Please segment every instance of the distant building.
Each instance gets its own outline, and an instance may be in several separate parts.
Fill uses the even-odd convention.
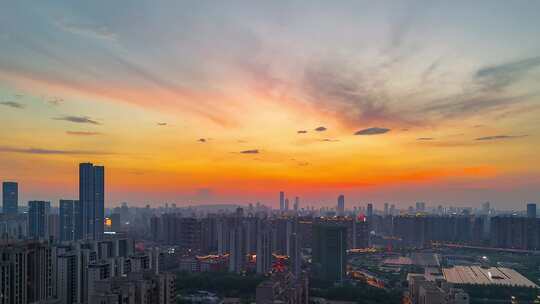
[[[537,211],[537,207],[535,203],[528,203],[527,206],[527,217],[530,218],[534,218],[538,217],[536,215]]]
[[[18,212],[18,182],[2,182],[2,208],[4,214],[12,215],[16,215]]]
[[[313,244],[312,248],[313,254],[313,264],[318,276],[323,280],[335,282],[340,282],[345,279],[346,273],[347,256],[346,252],[347,246],[347,228],[343,224],[320,222],[313,225]]]
[[[345,199],[344,195],[340,195],[338,196],[337,205],[337,212],[339,216],[343,216],[345,211]]]
[[[80,225],[80,229],[75,229],[83,234],[77,236],[77,239],[86,239],[99,240],[103,238],[104,228],[104,166],[95,166],[90,163],[81,163],[79,166],[79,201],[81,205],[81,214],[78,214],[78,218],[75,224]]]
[[[441,281],[433,281],[429,280],[422,274],[409,274],[407,278],[409,285],[409,289],[407,293],[407,298],[409,299],[409,303],[416,304],[429,304],[433,303],[440,304],[469,304],[469,295],[461,289],[455,288],[450,284],[443,280]]]
[[[280,207],[280,211],[284,211],[285,207],[285,194],[282,190],[279,194]]]
[[[49,238],[48,231],[48,224],[50,209],[50,202],[42,201],[29,201],[28,204],[28,213],[29,237],[36,240],[41,239],[45,240]]]
[[[297,212],[298,212],[300,207],[299,208],[300,200],[298,196],[296,196],[294,202],[294,211]]]
[[[373,217],[374,213],[373,212],[373,204],[369,203],[370,204],[367,204],[366,216],[369,218]]]

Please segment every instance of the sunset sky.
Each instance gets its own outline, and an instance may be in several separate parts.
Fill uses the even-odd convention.
[[[523,209],[525,202],[540,202],[540,1],[190,1],[20,1],[0,2],[0,180],[19,181],[21,206],[31,199],[51,200],[56,205],[58,199],[78,197],[78,163],[89,161],[106,166],[107,207],[124,202],[141,205],[263,202],[277,207],[280,189],[290,197],[301,196],[301,205],[334,205],[339,194],[345,194],[347,207],[374,202],[380,209],[385,201],[404,208],[419,200],[431,205],[479,206],[484,200],[504,209]]]

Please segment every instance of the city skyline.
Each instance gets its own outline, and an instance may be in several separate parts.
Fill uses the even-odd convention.
[[[107,166],[105,207],[117,206],[124,201],[134,205],[237,203],[244,204],[260,201],[275,208],[279,205],[278,191],[285,191],[291,208],[297,195],[302,205],[335,206],[338,195],[344,194],[346,207],[370,203],[380,210],[385,202],[404,208],[417,202],[477,207],[486,200],[499,209],[522,209],[526,202],[539,203],[540,167],[537,161],[540,101],[537,89],[540,77],[540,21],[536,16],[540,3],[491,1],[444,3],[420,1],[399,3],[342,2],[338,5],[324,2],[218,3],[208,2],[149,5],[143,2],[39,3],[18,1],[0,10],[0,117],[0,181],[18,181],[19,207],[32,200],[49,201],[55,206],[60,199],[78,199],[77,164],[89,161]]]

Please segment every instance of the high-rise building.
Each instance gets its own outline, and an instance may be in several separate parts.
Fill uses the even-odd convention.
[[[73,304],[78,303],[80,289],[80,281],[78,267],[78,255],[74,253],[66,253],[58,255],[57,260],[57,282],[58,280],[57,296],[61,304]]]
[[[339,282],[345,278],[346,272],[347,256],[346,252],[347,244],[347,230],[346,226],[336,223],[331,223],[321,222],[313,225],[313,262],[315,270],[319,277],[326,281]]]
[[[536,204],[534,203],[528,203],[527,206],[527,217],[530,218],[536,218],[537,208]]]
[[[260,230],[257,236],[257,241],[256,264],[256,270],[258,274],[264,274],[268,273],[271,269],[272,265],[272,257],[273,259],[272,252],[273,252],[272,247],[272,231],[269,227],[265,227]]]
[[[240,273],[244,269],[246,261],[246,247],[244,235],[244,231],[243,226],[239,225],[230,230],[230,244],[229,267],[230,272]]]
[[[35,239],[48,239],[48,222],[50,210],[50,202],[42,201],[29,201],[28,204],[28,221],[29,229],[28,233],[30,238]]]
[[[373,204],[369,203],[370,204],[367,204],[366,216],[369,218],[371,218],[373,215]]]
[[[299,198],[300,197],[296,196],[294,202],[294,210],[296,213],[299,209],[299,202],[300,204]]]
[[[12,243],[0,244],[0,303],[42,303],[53,298],[53,284],[52,249],[48,244],[40,242],[18,242]]]
[[[425,202],[416,202],[416,211],[419,212],[424,212],[425,210]]]
[[[81,163],[79,166],[79,201],[81,205],[82,213],[79,217],[82,222],[80,223],[82,230],[82,238],[89,239],[99,240],[103,238],[104,228],[104,166],[95,166],[90,163]]]
[[[60,227],[60,241],[71,241],[75,239],[75,213],[76,201],[72,200],[60,200],[59,205]]]
[[[283,211],[285,208],[285,194],[282,190],[279,195],[280,203],[280,211]]]
[[[384,216],[388,216],[389,214],[389,205],[390,204],[386,203],[384,205]]]
[[[285,200],[285,205],[284,209],[285,211],[289,211],[289,200],[287,197]]]
[[[338,198],[337,205],[337,209],[338,215],[342,216],[344,215],[345,207],[345,200],[344,195],[339,195]]]
[[[290,244],[289,263],[290,271],[297,277],[299,277],[301,270],[302,262],[300,246],[301,246],[300,235],[297,233],[292,233],[290,236]]]
[[[2,200],[3,213],[13,215],[18,213],[18,183],[14,182],[3,182],[2,187],[2,194],[3,202]]]

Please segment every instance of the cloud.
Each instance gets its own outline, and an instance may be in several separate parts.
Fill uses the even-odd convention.
[[[313,129],[318,132],[322,132],[327,130],[327,128],[323,126],[319,126],[321,127],[317,127],[316,129]]]
[[[326,142],[338,142],[340,141],[336,139],[332,139],[326,138],[325,139],[321,139],[321,141]]]
[[[169,125],[165,122],[158,122],[157,125],[160,126],[166,126]]]
[[[252,149],[250,150],[245,150],[239,152],[242,154],[259,154],[259,150],[257,149]]]
[[[93,136],[100,135],[103,133],[91,131],[66,131],[66,134],[76,136]]]
[[[23,104],[17,102],[11,101],[2,101],[0,104],[1,105],[14,108],[21,109],[25,107]]]
[[[429,137],[421,137],[416,139],[419,141],[428,141],[435,140],[435,138]]]
[[[37,148],[32,147],[30,148],[20,148],[12,147],[0,146],[0,152],[20,153],[27,154],[50,155],[107,155],[112,153],[105,152],[101,151],[79,150],[61,150],[57,149]]]
[[[71,116],[67,115],[69,116],[64,116],[53,118],[55,120],[61,120],[76,123],[85,123],[89,124],[100,125],[100,123],[95,120],[91,119],[90,117],[84,116]]]
[[[480,69],[474,74],[474,79],[483,85],[485,90],[500,90],[509,86],[520,80],[530,71],[540,66],[540,56],[536,57],[532,57],[496,65],[487,66]]]
[[[484,141],[499,140],[508,139],[525,137],[529,135],[496,135],[494,136],[490,136],[477,138],[474,140],[480,141]]]
[[[367,68],[361,72],[350,67],[350,64],[337,62],[338,63],[329,62],[331,63],[315,63],[311,65],[304,71],[303,82],[302,86],[308,100],[315,106],[322,111],[332,115],[338,115],[345,122],[351,125],[362,123],[366,124],[371,123],[405,123],[406,119],[395,114],[390,110],[388,106],[391,100],[388,93],[388,89],[385,87],[386,77],[375,69],[370,73]]]
[[[196,141],[203,143],[206,143],[207,141],[207,139],[205,138],[200,138]]]
[[[390,131],[390,129],[385,128],[373,127],[372,128],[368,128],[366,129],[360,130],[354,133],[354,135],[375,135],[384,134]]]
[[[63,103],[64,101],[64,99],[58,97],[54,97],[47,100],[47,101],[50,105],[57,106]]]
[[[497,111],[504,111],[511,107],[514,107],[540,94],[537,92],[523,92],[520,94],[510,92],[509,88],[513,85],[524,79],[533,69],[540,67],[540,57],[532,57],[519,60],[482,67],[476,70],[473,74],[469,84],[465,88],[463,93],[448,96],[438,100],[432,100],[429,105],[420,112],[426,114],[437,114],[447,118],[458,118],[460,119],[474,115],[485,115]]]
[[[117,38],[116,34],[109,30],[106,26],[102,25],[90,24],[81,24],[71,23],[65,20],[65,18],[58,18],[55,23],[58,27],[65,31],[75,34],[99,39],[112,41],[116,42]]]
[[[299,134],[305,134],[309,132],[306,130],[300,130],[296,132]]]

